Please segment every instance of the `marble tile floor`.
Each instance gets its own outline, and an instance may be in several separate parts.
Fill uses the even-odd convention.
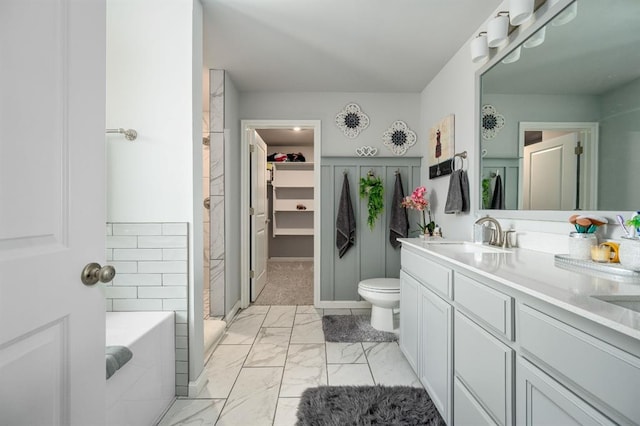
[[[159,425],[275,426],[287,426],[296,424],[296,412],[301,393],[307,388],[322,385],[405,385],[421,387],[420,383],[395,342],[373,343],[343,343],[325,342],[322,330],[322,318],[323,314],[366,315],[368,310],[356,309],[318,309],[311,306],[281,306],[253,305],[239,313],[231,324],[206,365],[204,372],[210,381],[196,398],[178,398],[164,416]]]

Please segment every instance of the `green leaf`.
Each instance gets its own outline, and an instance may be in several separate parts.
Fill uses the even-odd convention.
[[[365,178],[361,178],[360,181],[359,193],[361,198],[368,198],[368,215],[367,222],[370,229],[373,230],[375,225],[376,220],[383,210],[384,198],[384,187],[381,178],[372,176],[368,176]]]

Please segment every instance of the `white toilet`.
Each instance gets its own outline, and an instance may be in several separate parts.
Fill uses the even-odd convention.
[[[393,310],[399,307],[400,297],[400,280],[396,278],[373,278],[360,281],[358,285],[358,294],[372,305],[371,318],[371,326],[378,330],[391,332],[394,331],[394,319]]]

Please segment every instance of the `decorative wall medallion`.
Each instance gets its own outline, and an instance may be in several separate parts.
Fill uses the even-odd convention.
[[[362,146],[355,149],[356,153],[356,154],[361,157],[372,157],[376,155],[378,150],[374,147],[368,146]]]
[[[483,139],[489,140],[494,138],[500,130],[504,127],[505,123],[504,115],[498,114],[494,106],[487,104],[482,107],[482,135]]]
[[[350,103],[340,112],[336,116],[336,125],[344,132],[345,136],[353,139],[357,137],[361,131],[367,128],[369,124],[369,117],[361,111],[359,106],[354,103]]]
[[[388,149],[392,151],[394,155],[404,155],[409,147],[413,146],[416,142],[417,138],[415,132],[409,129],[405,122],[401,121],[395,121],[390,128],[385,131],[382,138],[385,145]]]

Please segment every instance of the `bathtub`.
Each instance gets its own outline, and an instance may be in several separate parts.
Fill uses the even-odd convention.
[[[106,383],[106,424],[122,426],[128,425],[135,426],[151,425],[155,424],[174,399],[175,391],[175,367],[174,312],[106,312],[106,346],[117,345],[127,346],[133,353],[132,359],[116,372]]]

